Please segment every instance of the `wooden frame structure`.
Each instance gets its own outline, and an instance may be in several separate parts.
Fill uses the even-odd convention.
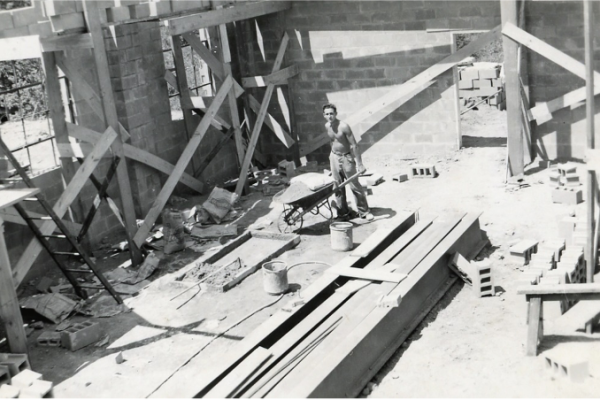
[[[264,157],[257,151],[245,151],[237,102],[244,89],[232,76],[231,55],[227,34],[227,24],[284,10],[290,7],[289,2],[261,2],[235,5],[231,7],[207,10],[208,2],[193,6],[164,2],[161,6],[144,4],[127,7],[113,7],[102,11],[97,2],[58,2],[54,0],[44,0],[47,16],[52,18],[52,29],[62,30],[61,35],[55,35],[48,29],[38,38],[30,36],[0,39],[1,59],[16,59],[42,57],[45,68],[51,119],[55,132],[66,182],[70,182],[54,210],[61,216],[69,209],[88,178],[94,179],[102,198],[111,179],[107,179],[101,186],[91,173],[104,157],[116,157],[120,160],[116,168],[122,211],[111,200],[108,205],[125,227],[131,256],[134,266],[141,261],[140,247],[179,181],[199,193],[206,192],[206,185],[184,171],[211,124],[224,133],[223,139],[217,144],[198,168],[191,167],[198,176],[232,135],[235,139],[239,164],[249,160],[243,174],[245,178],[253,154],[264,162]],[[131,136],[118,120],[102,30],[107,25],[160,18],[167,19],[173,45],[176,73],[167,72],[165,79],[180,91],[189,143],[177,163],[173,165],[146,151],[125,143]],[[183,36],[222,82],[219,92],[208,107],[199,106],[188,90],[179,38]],[[169,176],[140,228],[137,227],[127,166],[127,159],[144,164]],[[66,121],[62,102],[58,68],[70,80],[90,108],[109,130],[104,134]],[[90,82],[84,78],[81,69],[69,60],[63,51],[74,49],[92,49],[98,82]],[[268,99],[261,104],[253,97],[248,95],[250,106],[286,146],[290,146],[295,142],[281,125],[267,112]],[[189,32],[194,29],[217,26],[220,32],[221,62]],[[21,282],[39,253],[39,246],[32,241],[12,273],[16,284]],[[272,77],[267,77],[268,86],[287,84],[287,79],[298,73],[297,68],[293,66]],[[30,25],[29,31],[39,30],[40,1],[35,8],[19,11],[19,16],[27,14]],[[216,114],[227,97],[230,110],[231,123],[219,118]],[[201,122],[195,127],[191,118],[192,109],[204,115]],[[85,160],[77,172],[71,161],[73,157]],[[256,143],[263,121],[253,130]],[[90,144],[71,142],[70,137]],[[104,154],[109,144],[112,155]],[[48,231],[51,227],[42,225],[41,231]],[[88,220],[83,227],[83,233],[89,226]],[[50,28],[50,23],[44,23],[44,29]],[[260,84],[248,84],[254,88]],[[254,150],[255,144],[247,148]],[[78,216],[82,218],[80,206]],[[243,78],[252,81],[253,77]]]

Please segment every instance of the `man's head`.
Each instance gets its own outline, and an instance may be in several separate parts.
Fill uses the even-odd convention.
[[[337,115],[337,109],[335,105],[331,104],[326,104],[324,105],[323,106],[323,113],[324,117],[328,122],[332,122],[336,119]]]

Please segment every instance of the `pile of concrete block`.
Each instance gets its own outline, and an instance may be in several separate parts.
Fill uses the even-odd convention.
[[[490,106],[494,106],[502,110],[506,107],[504,91],[504,81],[501,77],[501,64],[495,63],[475,63],[471,66],[459,67],[459,96],[465,105],[468,99],[476,99],[488,97],[487,102]]]
[[[491,264],[488,259],[477,262],[470,262],[461,255],[460,253],[456,252],[448,264],[449,268],[455,272],[463,281],[472,287],[473,292],[476,297],[494,296],[495,294],[494,276]]]
[[[532,240],[523,240],[518,243],[512,246],[509,250],[509,254],[508,259],[516,263],[524,265],[528,265],[530,261],[533,254],[537,253],[538,245],[538,241]]]
[[[5,384],[0,387],[0,397],[17,398],[53,398],[53,382],[42,380],[42,374],[27,369],[12,377],[10,384]]]
[[[558,165],[550,171],[549,177],[549,181],[552,187],[552,202],[557,203],[575,205],[583,201],[583,195],[582,190],[578,188],[581,184],[577,172],[577,166],[572,163],[568,163]]]
[[[31,370],[27,355],[23,354],[16,354],[0,353],[0,398],[54,398],[52,390],[53,386],[52,382],[43,380],[42,375]]]

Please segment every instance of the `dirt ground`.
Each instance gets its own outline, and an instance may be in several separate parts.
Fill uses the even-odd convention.
[[[441,216],[453,212],[481,211],[480,224],[492,243],[481,254],[493,264],[497,297],[475,298],[470,288],[462,283],[455,284],[369,385],[370,397],[594,397],[600,392],[600,333],[589,335],[562,329],[550,306],[546,314],[545,337],[540,351],[567,346],[572,353],[582,352],[590,361],[590,377],[583,383],[573,383],[565,378],[554,377],[545,370],[543,356],[525,357],[524,352],[526,333],[526,305],[523,296],[516,295],[516,282],[521,271],[506,259],[509,247],[522,239],[548,240],[558,238],[557,220],[571,213],[585,216],[585,202],[572,207],[552,203],[547,169],[537,168],[537,162],[528,167],[524,186],[505,185],[506,157],[506,114],[482,105],[478,110],[465,114],[462,127],[464,148],[456,152],[413,159],[380,156],[366,151],[363,158],[368,170],[383,173],[385,181],[372,189],[369,202],[376,219],[371,223],[354,224],[353,235],[356,246],[402,210],[417,211],[423,217]],[[108,342],[98,347],[90,346],[73,353],[65,349],[36,346],[36,339],[41,331],[34,331],[29,338],[33,368],[55,383],[55,397],[187,397],[197,394],[193,383],[231,348],[322,274],[325,269],[343,258],[346,254],[330,250],[328,222],[319,216],[309,216],[305,221],[300,244],[277,258],[291,265],[301,262],[317,261],[323,264],[307,263],[292,269],[289,274],[292,291],[281,298],[263,292],[261,271],[252,274],[226,293],[211,293],[192,290],[172,301],[172,297],[190,286],[175,279],[176,274],[192,268],[203,253],[189,249],[169,256],[157,252],[161,262],[152,283],[135,296],[128,297],[124,303],[132,310],[109,318],[94,318],[109,336]],[[274,222],[282,207],[260,194],[252,194],[241,199],[241,214],[236,223],[243,228],[263,226],[265,231],[276,231]],[[406,171],[415,162],[433,162],[439,175],[436,179],[416,179],[401,183],[391,181],[392,174]],[[127,259],[125,252],[113,257],[97,253],[104,269],[112,269]],[[182,209],[201,202],[202,198],[192,198],[179,205]],[[120,351],[126,361],[118,365],[114,359]],[[249,315],[253,315],[229,330],[237,321]],[[584,183],[584,168],[577,168]],[[73,316],[72,321],[84,320],[84,316]],[[53,330],[55,326],[47,323],[44,330]]]

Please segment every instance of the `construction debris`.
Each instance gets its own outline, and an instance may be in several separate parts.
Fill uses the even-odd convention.
[[[55,324],[58,324],[66,319],[74,311],[78,304],[77,302],[59,293],[54,293],[50,294],[36,295],[26,298],[21,301],[21,307],[33,310],[51,321]]]

